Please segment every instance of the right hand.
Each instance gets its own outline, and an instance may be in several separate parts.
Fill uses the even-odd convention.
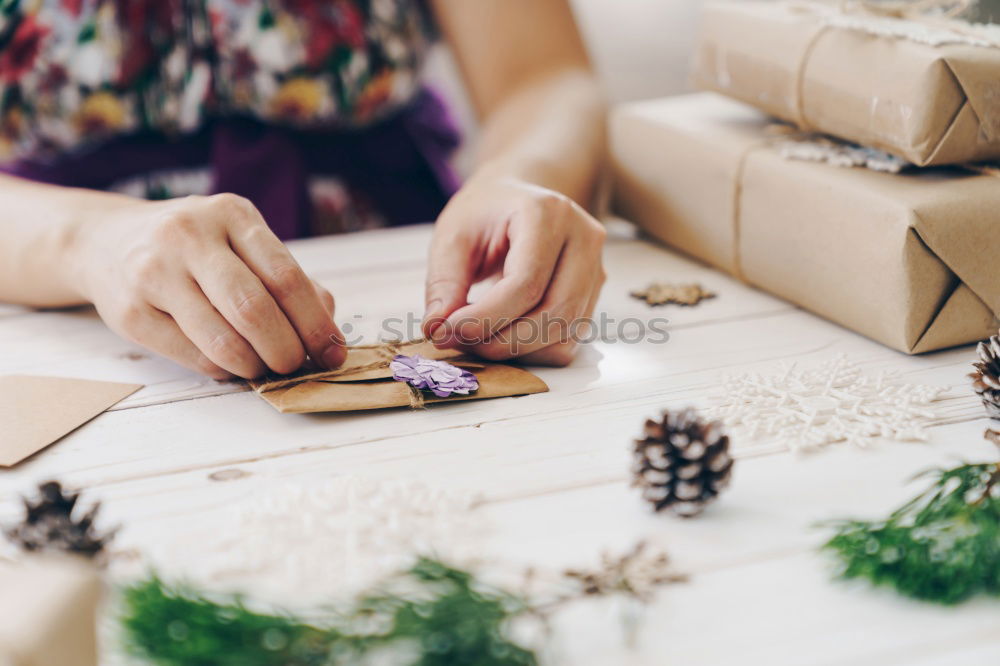
[[[77,287],[111,328],[126,338],[170,358],[187,367],[217,379],[252,378],[271,372],[286,374],[299,369],[308,354],[319,366],[332,369],[342,364],[346,356],[343,336],[333,321],[334,302],[330,293],[308,278],[280,240],[272,232],[251,202],[230,193],[153,202],[141,201],[102,212],[102,217],[80,227],[75,273],[79,279]]]

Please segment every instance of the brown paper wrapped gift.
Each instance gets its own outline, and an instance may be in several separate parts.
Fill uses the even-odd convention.
[[[93,567],[83,560],[69,557],[35,556],[16,563],[0,563],[0,664],[12,666],[97,666],[96,616],[101,589],[100,581]]]
[[[932,23],[874,16],[861,9],[846,13],[835,5],[813,2],[750,2],[714,2],[705,6],[694,76],[698,86],[730,95],[799,126],[890,152],[920,166],[1000,159],[1000,26],[975,26],[955,21]]]
[[[612,113],[611,136],[618,211],[664,242],[814,312],[906,353],[919,353],[983,339],[996,331],[1000,300],[1000,178],[954,168],[930,169],[914,173],[892,174],[784,159],[767,130],[767,116],[745,105],[709,92],[621,106]]]
[[[342,367],[333,371],[304,370],[292,376],[267,378],[249,382],[255,391],[280,412],[297,413],[354,411],[408,406],[419,407],[434,403],[513,396],[544,392],[549,389],[541,379],[524,369],[503,364],[483,363],[463,357],[458,351],[438,349],[425,340],[348,348],[347,358]],[[396,354],[423,356],[430,359],[443,360],[470,371],[478,377],[479,389],[468,395],[455,395],[443,398],[411,388],[407,383],[393,380],[389,363]]]

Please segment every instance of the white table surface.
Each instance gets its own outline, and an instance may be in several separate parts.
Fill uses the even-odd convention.
[[[91,309],[40,313],[0,305],[0,373],[48,374],[141,383],[147,387],[14,470],[0,470],[0,522],[18,516],[17,495],[52,477],[104,502],[103,521],[124,525],[120,540],[138,546],[182,534],[192,525],[248,497],[256,477],[303,483],[348,474],[379,479],[419,479],[430,486],[481,492],[481,512],[490,529],[475,547],[493,556],[538,566],[587,565],[606,550],[623,551],[640,539],[667,550],[691,581],[663,589],[648,609],[635,649],[627,647],[617,624],[599,604],[572,608],[558,624],[555,639],[559,663],[681,665],[983,665],[1000,663],[1000,603],[979,599],[951,609],[909,601],[887,592],[830,581],[829,562],[814,550],[824,536],[811,525],[828,517],[882,516],[918,489],[904,484],[917,471],[966,459],[988,459],[996,453],[981,437],[988,420],[966,380],[972,347],[909,358],[623,231],[612,234],[605,256],[610,276],[597,310],[617,318],[663,316],[671,320],[667,344],[598,342],[587,347],[570,368],[537,370],[552,391],[520,398],[350,415],[282,415],[238,384],[217,384],[126,343],[107,330]],[[837,445],[809,455],[772,448],[750,454],[736,441],[733,487],[701,517],[690,521],[651,513],[628,485],[630,445],[644,418],[668,407],[711,404],[723,372],[776,372],[781,361],[813,365],[843,353],[872,372],[896,368],[907,381],[951,387],[925,443],[878,442],[866,449]],[[309,273],[335,293],[339,320],[370,331],[381,318],[422,312],[423,272],[430,227],[415,227],[295,242],[292,249]],[[670,307],[653,310],[627,294],[653,280],[700,282],[720,295],[693,308]],[[215,481],[210,474],[236,468],[236,480]]]

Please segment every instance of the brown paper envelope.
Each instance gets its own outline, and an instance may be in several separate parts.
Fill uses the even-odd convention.
[[[101,584],[95,568],[81,558],[36,555],[22,562],[0,565],[0,663],[12,666],[97,666],[97,609],[101,594]]]
[[[308,366],[291,375],[270,375],[260,379],[249,381],[250,386],[259,392],[274,390],[310,380],[329,381],[336,377],[343,377],[367,373],[373,366],[384,367],[395,354],[410,355],[418,355],[435,360],[452,360],[462,357],[461,352],[449,349],[439,349],[427,340],[417,340],[389,346],[385,344],[377,345],[349,347],[347,351],[347,358],[341,367],[331,371],[321,370]]]
[[[57,377],[10,375],[0,377],[0,466],[12,466],[59,439],[141,388],[142,385]]]
[[[411,406],[411,393],[407,384],[389,379],[364,381],[308,381],[291,387],[262,392],[261,396],[282,413],[337,412]],[[487,364],[475,372],[480,388],[471,395],[440,398],[426,391],[423,396],[424,404],[503,397],[545,392],[549,389],[541,379],[526,370],[512,366]]]

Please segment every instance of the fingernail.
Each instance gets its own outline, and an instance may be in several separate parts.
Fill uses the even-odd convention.
[[[340,345],[335,344],[328,347],[322,352],[321,361],[322,365],[327,369],[332,370],[341,366],[346,359],[346,348]]]

